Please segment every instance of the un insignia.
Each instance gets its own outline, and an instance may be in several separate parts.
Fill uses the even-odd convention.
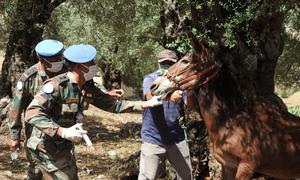
[[[53,93],[54,89],[53,85],[49,83],[48,83],[44,85],[42,89],[42,91],[48,94],[51,93]]]
[[[18,91],[22,90],[23,86],[23,82],[22,81],[18,81],[17,84],[16,88],[17,86],[17,90],[20,90]]]

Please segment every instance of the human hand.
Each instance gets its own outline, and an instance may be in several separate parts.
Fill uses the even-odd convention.
[[[87,134],[87,131],[83,130],[82,129],[82,123],[78,123],[68,128],[62,128],[62,133],[61,133],[62,138],[64,138],[71,141],[75,142],[79,142],[83,137],[83,135]]]
[[[163,102],[160,100],[158,99],[162,96],[153,96],[150,100],[146,101],[150,107],[152,107],[157,106],[162,104]]]
[[[12,151],[14,151],[19,148],[20,148],[20,140],[18,139],[12,140],[14,139],[9,139],[8,142],[9,149]]]
[[[177,90],[173,92],[170,97],[170,100],[174,102],[180,102],[182,98],[182,95],[183,91],[181,90]]]
[[[121,98],[124,94],[124,90],[122,89],[114,89],[107,92],[108,95],[109,93],[109,95],[117,98]]]

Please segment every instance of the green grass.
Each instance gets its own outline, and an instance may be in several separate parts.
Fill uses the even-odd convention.
[[[289,107],[288,110],[289,112],[295,115],[300,116],[300,106],[292,106],[294,107]]]

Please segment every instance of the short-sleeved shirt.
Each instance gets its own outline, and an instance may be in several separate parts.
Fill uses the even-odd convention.
[[[144,142],[161,145],[166,145],[171,144],[182,141],[184,138],[184,133],[178,121],[180,116],[183,116],[184,111],[183,108],[183,99],[181,102],[177,103],[170,101],[166,101],[161,105],[155,107],[149,108],[144,109],[143,114],[143,118],[141,134],[142,141]],[[155,72],[145,76],[143,83],[143,95],[146,100],[146,94],[149,90],[154,80],[159,76],[159,72]]]

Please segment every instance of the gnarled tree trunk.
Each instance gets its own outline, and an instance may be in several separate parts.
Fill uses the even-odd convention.
[[[0,98],[7,99],[8,97],[12,97],[13,88],[23,72],[32,65],[37,62],[36,56],[32,53],[35,46],[42,38],[44,28],[43,27],[47,22],[55,8],[66,0],[27,0],[29,1],[18,0],[16,10],[12,17],[11,22],[11,30],[9,36],[8,42],[7,42],[5,58],[2,66],[1,77]],[[6,119],[7,114],[8,104],[4,104],[8,101],[1,101],[0,106],[5,106],[4,110],[0,109],[0,124],[5,125]]]
[[[115,89],[120,89],[121,87],[122,80],[121,71],[114,69],[109,61],[102,60],[100,63],[100,67],[103,73],[103,84],[108,90]]]
[[[37,61],[36,57],[32,54],[34,46],[41,40],[44,28],[43,27],[51,16],[51,14],[55,8],[66,0],[27,0],[29,1],[18,0],[16,10],[12,16],[11,25],[11,30],[7,44],[5,57],[2,68],[2,84],[0,92],[2,96],[5,95],[12,95],[12,89],[18,79],[25,69],[32,65]]]

